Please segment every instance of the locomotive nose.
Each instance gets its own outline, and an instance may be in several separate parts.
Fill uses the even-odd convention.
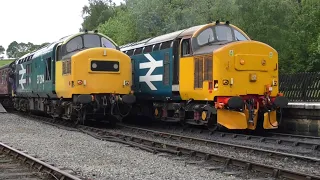
[[[131,89],[131,82],[132,78],[131,69],[131,63],[130,58],[123,53],[121,53],[114,49],[106,48],[91,48],[83,51],[72,57],[76,63],[72,64],[74,69],[79,69],[79,71],[74,71],[75,90],[83,91],[98,94],[103,92],[105,93],[128,94]],[[128,100],[129,103],[133,100]],[[130,99],[129,97],[124,99]]]
[[[220,70],[220,74],[217,74],[217,79],[221,80],[224,83],[219,88],[226,91],[230,91],[235,94],[241,95],[254,94],[258,94],[263,95],[266,91],[271,92],[274,97],[278,89],[278,55],[276,51],[272,48],[264,43],[253,41],[243,41],[239,42],[231,43],[213,52],[214,61],[219,62],[224,68]]]

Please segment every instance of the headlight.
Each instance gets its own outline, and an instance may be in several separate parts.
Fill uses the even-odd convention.
[[[118,64],[115,64],[113,65],[114,69],[118,69],[119,68]]]
[[[97,64],[96,63],[92,63],[92,68],[97,68]]]

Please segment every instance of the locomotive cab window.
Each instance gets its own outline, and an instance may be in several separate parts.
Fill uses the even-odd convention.
[[[99,36],[94,34],[86,34],[83,36],[84,42],[84,46],[85,48],[100,47],[101,45]]]
[[[208,43],[213,41],[215,40],[214,37],[213,29],[209,28],[205,30],[200,33],[197,38],[197,43],[198,41],[199,46],[201,46]]]
[[[199,34],[193,42],[193,50],[195,51],[204,46],[211,45],[215,44],[219,42],[226,42],[241,41],[245,41],[249,39],[243,34],[241,32],[230,26],[224,25],[215,25],[217,26],[209,27],[201,32]],[[221,45],[223,44],[218,44]]]
[[[115,45],[110,41],[107,39],[103,37],[101,38],[102,46],[103,47],[109,48],[116,49]]]
[[[79,36],[77,37],[76,37],[68,42],[66,45],[66,49],[68,53],[78,50],[83,48],[83,43],[82,38],[83,37]]]
[[[244,41],[248,40],[245,36],[238,31],[234,29],[235,37],[236,40],[239,41]]]
[[[232,29],[228,26],[216,26],[215,29],[217,36],[217,40],[220,41],[233,41],[232,33]]]
[[[116,45],[112,42],[106,38],[101,36],[97,34],[85,34],[75,37],[68,42],[64,45],[60,46],[58,46],[57,53],[57,60],[59,60],[70,59],[71,55],[79,51],[86,49],[98,47],[104,47],[108,48],[117,49]]]
[[[182,52],[181,56],[186,56],[191,54],[191,52],[190,39],[184,39],[181,44],[181,54]]]

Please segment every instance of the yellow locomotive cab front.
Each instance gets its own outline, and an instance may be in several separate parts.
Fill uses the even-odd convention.
[[[255,41],[243,41],[229,44],[213,52],[214,66],[214,79],[218,82],[219,86],[215,88],[215,96],[222,97],[235,96],[239,96],[244,98],[257,97],[261,98],[266,95],[272,97],[276,97],[278,92],[278,53],[271,47],[263,43]],[[249,117],[249,109],[246,109],[242,112],[232,111],[225,109],[217,109],[217,115],[218,123],[230,129],[255,129],[257,124],[259,108],[264,108],[259,106],[259,99],[255,99],[256,102],[253,102],[253,117],[252,122],[248,121]],[[263,129],[273,129],[278,127],[275,111],[263,113]],[[235,119],[235,121],[231,121],[230,119]]]
[[[100,94],[102,93],[127,94],[131,91],[130,84],[130,80],[132,79],[130,58],[125,54],[114,49],[106,48],[93,48],[84,50],[71,57],[71,59],[66,61],[57,61],[57,74],[62,74],[62,76],[58,76],[57,81],[57,89],[58,95],[67,98],[71,98],[73,94]]]
[[[267,85],[271,85],[272,89],[270,87],[271,96],[276,96],[278,91],[277,80],[278,82],[278,53],[271,47],[263,43],[255,41],[243,41],[241,42],[235,42],[225,46],[213,52],[214,65],[213,69],[214,75],[214,79],[220,82],[224,82],[217,89],[220,91],[215,95],[222,96],[235,96],[252,94],[261,95],[265,93]]]
[[[194,121],[201,121],[208,124],[212,121],[229,129],[256,129],[257,125],[265,129],[271,129],[278,128],[277,111],[287,105],[288,101],[279,93],[278,80],[278,55],[277,51],[265,43],[253,41],[238,28],[229,24],[213,23],[202,27],[193,34],[191,43],[193,52],[184,54],[182,53],[180,64],[180,94],[183,100],[192,100],[198,102],[194,106],[201,107],[194,111],[194,114],[208,114],[202,118],[198,118]],[[212,108],[210,104],[204,105],[200,105],[213,100],[214,103]],[[189,73],[192,67],[194,73]],[[181,44],[183,48],[188,49]],[[211,119],[205,118],[210,117]]]
[[[65,38],[56,48],[57,55],[55,79],[56,79],[55,88],[57,96],[61,100],[58,104],[59,108],[53,113],[68,119],[72,119],[77,123],[84,123],[86,119],[96,119],[100,118],[104,119],[106,115],[110,116],[115,119],[120,120],[130,112],[131,106],[135,101],[135,97],[131,92],[132,69],[130,57],[120,51],[114,42],[105,35],[94,32],[87,32],[77,34],[73,36]]]

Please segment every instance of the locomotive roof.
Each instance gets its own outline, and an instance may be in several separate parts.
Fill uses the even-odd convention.
[[[230,25],[228,21],[226,23],[217,21],[217,22],[210,23],[191,27],[173,32],[158,36],[146,39],[141,41],[129,43],[121,46],[120,45],[121,51],[125,51],[142,47],[155,44],[164,42],[171,41],[177,38],[188,36],[194,36],[196,35],[198,31],[200,31],[205,28],[217,25],[222,25],[226,24],[240,31],[249,39],[249,38],[242,30],[231,24]]]
[[[169,41],[179,37],[183,37],[185,36],[192,35],[198,30],[207,25],[208,24],[203,24],[205,25],[200,25],[191,27],[173,32],[155,37],[146,39],[138,42],[130,43],[120,46],[121,50],[124,51],[141,47],[158,43]]]
[[[19,58],[15,61],[16,63],[17,64],[19,60],[23,59],[30,56],[32,59],[40,56],[49,52],[53,50],[54,47],[58,44],[65,44],[70,40],[75,37],[84,34],[97,34],[108,39],[109,40],[117,46],[118,46],[112,39],[105,35],[100,33],[95,33],[91,31],[87,31],[89,32],[81,32],[66,36],[62,38],[57,41],[53,42],[34,51],[26,54]]]

